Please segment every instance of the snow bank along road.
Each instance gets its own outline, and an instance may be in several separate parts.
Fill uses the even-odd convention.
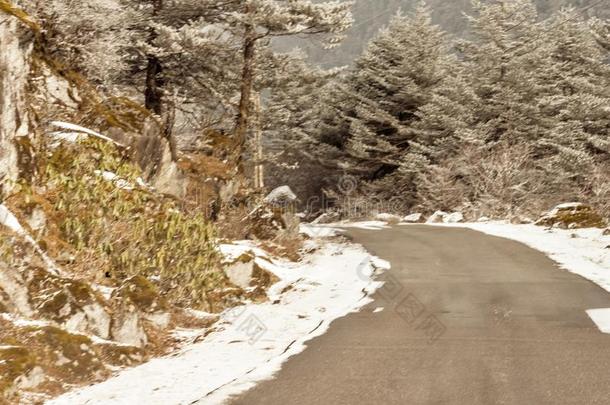
[[[387,282],[374,296],[375,300],[362,311],[334,321],[327,333],[307,343],[308,349],[287,361],[275,379],[261,383],[246,393],[232,398],[233,404],[470,404],[608,404],[610,400],[610,336],[601,332],[585,311],[592,309],[610,308],[610,294],[590,281],[558,268],[557,264],[543,254],[517,242],[486,235],[468,229],[419,226],[399,226],[391,229],[374,231],[350,229],[349,234],[376,255],[391,262],[393,268],[382,277]]]
[[[135,368],[125,370],[106,382],[71,392],[46,403],[56,405],[182,405],[197,403],[218,404],[232,394],[242,392],[261,380],[272,376],[286,359],[302,351],[306,341],[324,333],[333,320],[358,310],[371,301],[369,297],[382,283],[372,280],[372,275],[383,270],[384,263],[372,257],[360,247],[346,244],[329,242],[307,258],[305,262],[297,264],[264,260],[264,252],[257,254],[257,264],[275,273],[282,280],[271,288],[269,302],[242,306],[225,312],[216,331],[201,342],[190,345],[172,356],[156,359]],[[223,253],[238,257],[245,251],[257,248],[246,245],[223,246]]]

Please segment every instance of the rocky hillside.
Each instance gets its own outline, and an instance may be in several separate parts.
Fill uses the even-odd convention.
[[[239,303],[267,300],[266,290],[276,278],[255,264],[256,253],[246,253],[236,258],[225,258],[218,246],[225,236],[269,238],[268,246],[279,253],[288,253],[271,240],[289,232],[289,221],[270,207],[261,204],[249,217],[230,175],[232,170],[223,158],[231,143],[220,134],[209,134],[217,146],[202,154],[180,155],[173,147],[154,115],[129,99],[102,93],[78,72],[69,69],[46,53],[44,33],[26,13],[2,0],[0,8],[7,17],[0,28],[0,404],[35,403],[73,387],[105,379],[119,368],[134,365],[172,350],[183,343],[185,334],[176,334],[177,329],[194,331],[189,339],[205,336],[217,319],[216,314]],[[226,200],[237,201],[232,210],[219,211]]]

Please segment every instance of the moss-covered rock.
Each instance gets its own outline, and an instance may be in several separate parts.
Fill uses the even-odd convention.
[[[271,240],[277,237],[281,231],[287,229],[288,225],[284,216],[285,210],[281,207],[277,207],[270,204],[263,203],[250,212],[244,221],[247,231],[248,238],[258,240]]]
[[[168,308],[167,300],[161,295],[157,287],[149,280],[145,277],[140,275],[136,275],[124,281],[120,287],[113,292],[113,298],[120,299],[124,302],[127,302],[134,305],[139,310],[143,312],[149,312],[166,311]]]
[[[605,228],[607,224],[603,217],[599,214],[590,206],[580,203],[567,203],[556,207],[548,213],[542,216],[535,224],[541,226],[557,227],[567,229],[590,228]]]
[[[132,366],[139,364],[147,359],[146,353],[141,349],[109,342],[94,342],[87,336],[70,333],[63,329],[53,326],[47,326],[33,322],[23,322],[16,324],[5,318],[0,318],[0,405],[3,398],[10,403],[18,403],[20,394],[27,392],[56,395],[64,392],[67,388],[101,381],[109,376],[117,367]]]
[[[98,380],[108,374],[103,363],[94,349],[91,339],[83,335],[69,333],[65,330],[54,326],[32,327],[24,329],[25,339],[29,346],[36,349],[35,355],[37,360],[37,364],[45,369],[47,375],[54,380],[64,383],[73,383],[83,379],[89,379]]]
[[[3,397],[7,400],[15,399],[17,394],[13,389],[15,381],[19,377],[24,376],[34,368],[36,364],[36,359],[29,349],[23,346],[0,346],[0,397]]]
[[[103,363],[115,367],[129,367],[137,365],[147,360],[149,356],[147,354],[146,350],[138,347],[114,344],[109,342],[110,343],[94,344],[95,349]]]
[[[52,321],[70,331],[95,335],[105,339],[110,338],[110,327],[111,317],[109,309],[103,299],[88,284],[83,281],[55,276],[40,268],[28,269],[27,283],[30,300],[39,318]]]
[[[149,341],[146,329],[148,325],[157,328],[166,328],[170,321],[169,307],[167,301],[162,295],[154,284],[145,277],[138,275],[125,280],[120,287],[113,292],[111,299],[115,315],[111,327],[112,339],[122,343],[140,347],[145,346]]]

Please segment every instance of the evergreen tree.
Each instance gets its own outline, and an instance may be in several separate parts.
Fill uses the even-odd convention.
[[[256,65],[255,67],[257,45],[262,41],[268,41],[273,38],[298,35],[320,38],[325,46],[331,47],[339,43],[343,38],[343,32],[351,26],[352,18],[350,10],[352,3],[339,1],[317,2],[309,0],[295,0],[288,2],[277,0],[240,0],[227,3],[223,2],[228,12],[223,13],[220,17],[233,36],[240,39],[242,60],[241,59],[240,94],[234,134],[236,142],[236,157],[238,169],[243,172],[243,165],[241,161],[246,143],[247,134],[250,127],[251,105],[255,81]]]
[[[588,166],[596,160],[596,156],[608,156],[610,152],[610,118],[608,111],[610,104],[610,68],[605,60],[605,54],[586,22],[579,12],[574,9],[567,9],[558,13],[549,23],[547,40],[552,49],[549,66],[545,76],[549,89],[549,94],[540,101],[549,126],[548,138],[542,141],[544,147],[549,148],[550,162],[550,170],[557,170],[561,176],[574,177],[584,177]]]
[[[328,108],[335,103],[321,101],[331,99],[334,82],[344,69],[333,69],[327,70],[307,64],[303,53],[295,53],[283,55],[282,67],[269,85],[268,94],[264,101],[265,107],[263,117],[265,156],[267,184],[272,187],[288,184],[298,196],[319,196],[321,189],[331,187],[336,181],[336,164],[340,154],[338,149],[320,141],[317,137],[320,127],[320,118],[326,114],[332,115]]]
[[[126,60],[125,45],[133,39],[128,28],[138,15],[131,9],[124,9],[120,0],[107,0],[103,2],[92,0],[83,0],[78,2],[67,0],[21,0],[24,9],[38,21],[43,29],[45,52],[50,56],[63,63],[66,68],[83,72],[95,83],[110,89],[117,80],[125,75],[130,67]],[[103,16],[112,16],[112,18],[103,18]]]
[[[348,135],[344,136],[346,152],[353,162],[352,166],[354,170],[365,170],[369,172],[369,179],[374,180],[392,173],[399,167],[402,155],[408,148],[416,135],[408,129],[419,119],[419,109],[430,101],[435,89],[440,85],[447,74],[447,68],[451,62],[443,32],[431,22],[430,12],[422,2],[412,16],[396,15],[388,27],[372,41],[365,52],[357,61],[353,72],[340,88],[344,94],[345,99],[350,101],[342,114],[347,124]]]
[[[473,40],[460,43],[460,49],[465,70],[468,74],[470,84],[480,102],[476,104],[477,123],[473,128],[471,135],[473,139],[485,144],[502,142],[515,143],[535,141],[542,135],[540,131],[539,108],[536,102],[541,93],[542,77],[546,74],[548,49],[545,45],[544,27],[538,20],[536,9],[531,0],[513,0],[490,3],[474,2],[475,15],[470,18]]]

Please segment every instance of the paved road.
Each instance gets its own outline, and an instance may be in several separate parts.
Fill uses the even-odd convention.
[[[393,269],[385,275],[389,285],[377,293],[375,302],[361,312],[335,321],[326,334],[309,342],[307,350],[289,360],[275,379],[260,384],[230,403],[251,405],[334,404],[458,404],[579,405],[610,404],[610,335],[601,334],[584,310],[595,308],[610,308],[610,294],[590,282],[560,269],[544,255],[518,243],[481,234],[471,230],[410,226],[381,231],[349,231],[352,238],[375,254],[392,262]],[[384,312],[372,313],[376,307],[385,307]]]

